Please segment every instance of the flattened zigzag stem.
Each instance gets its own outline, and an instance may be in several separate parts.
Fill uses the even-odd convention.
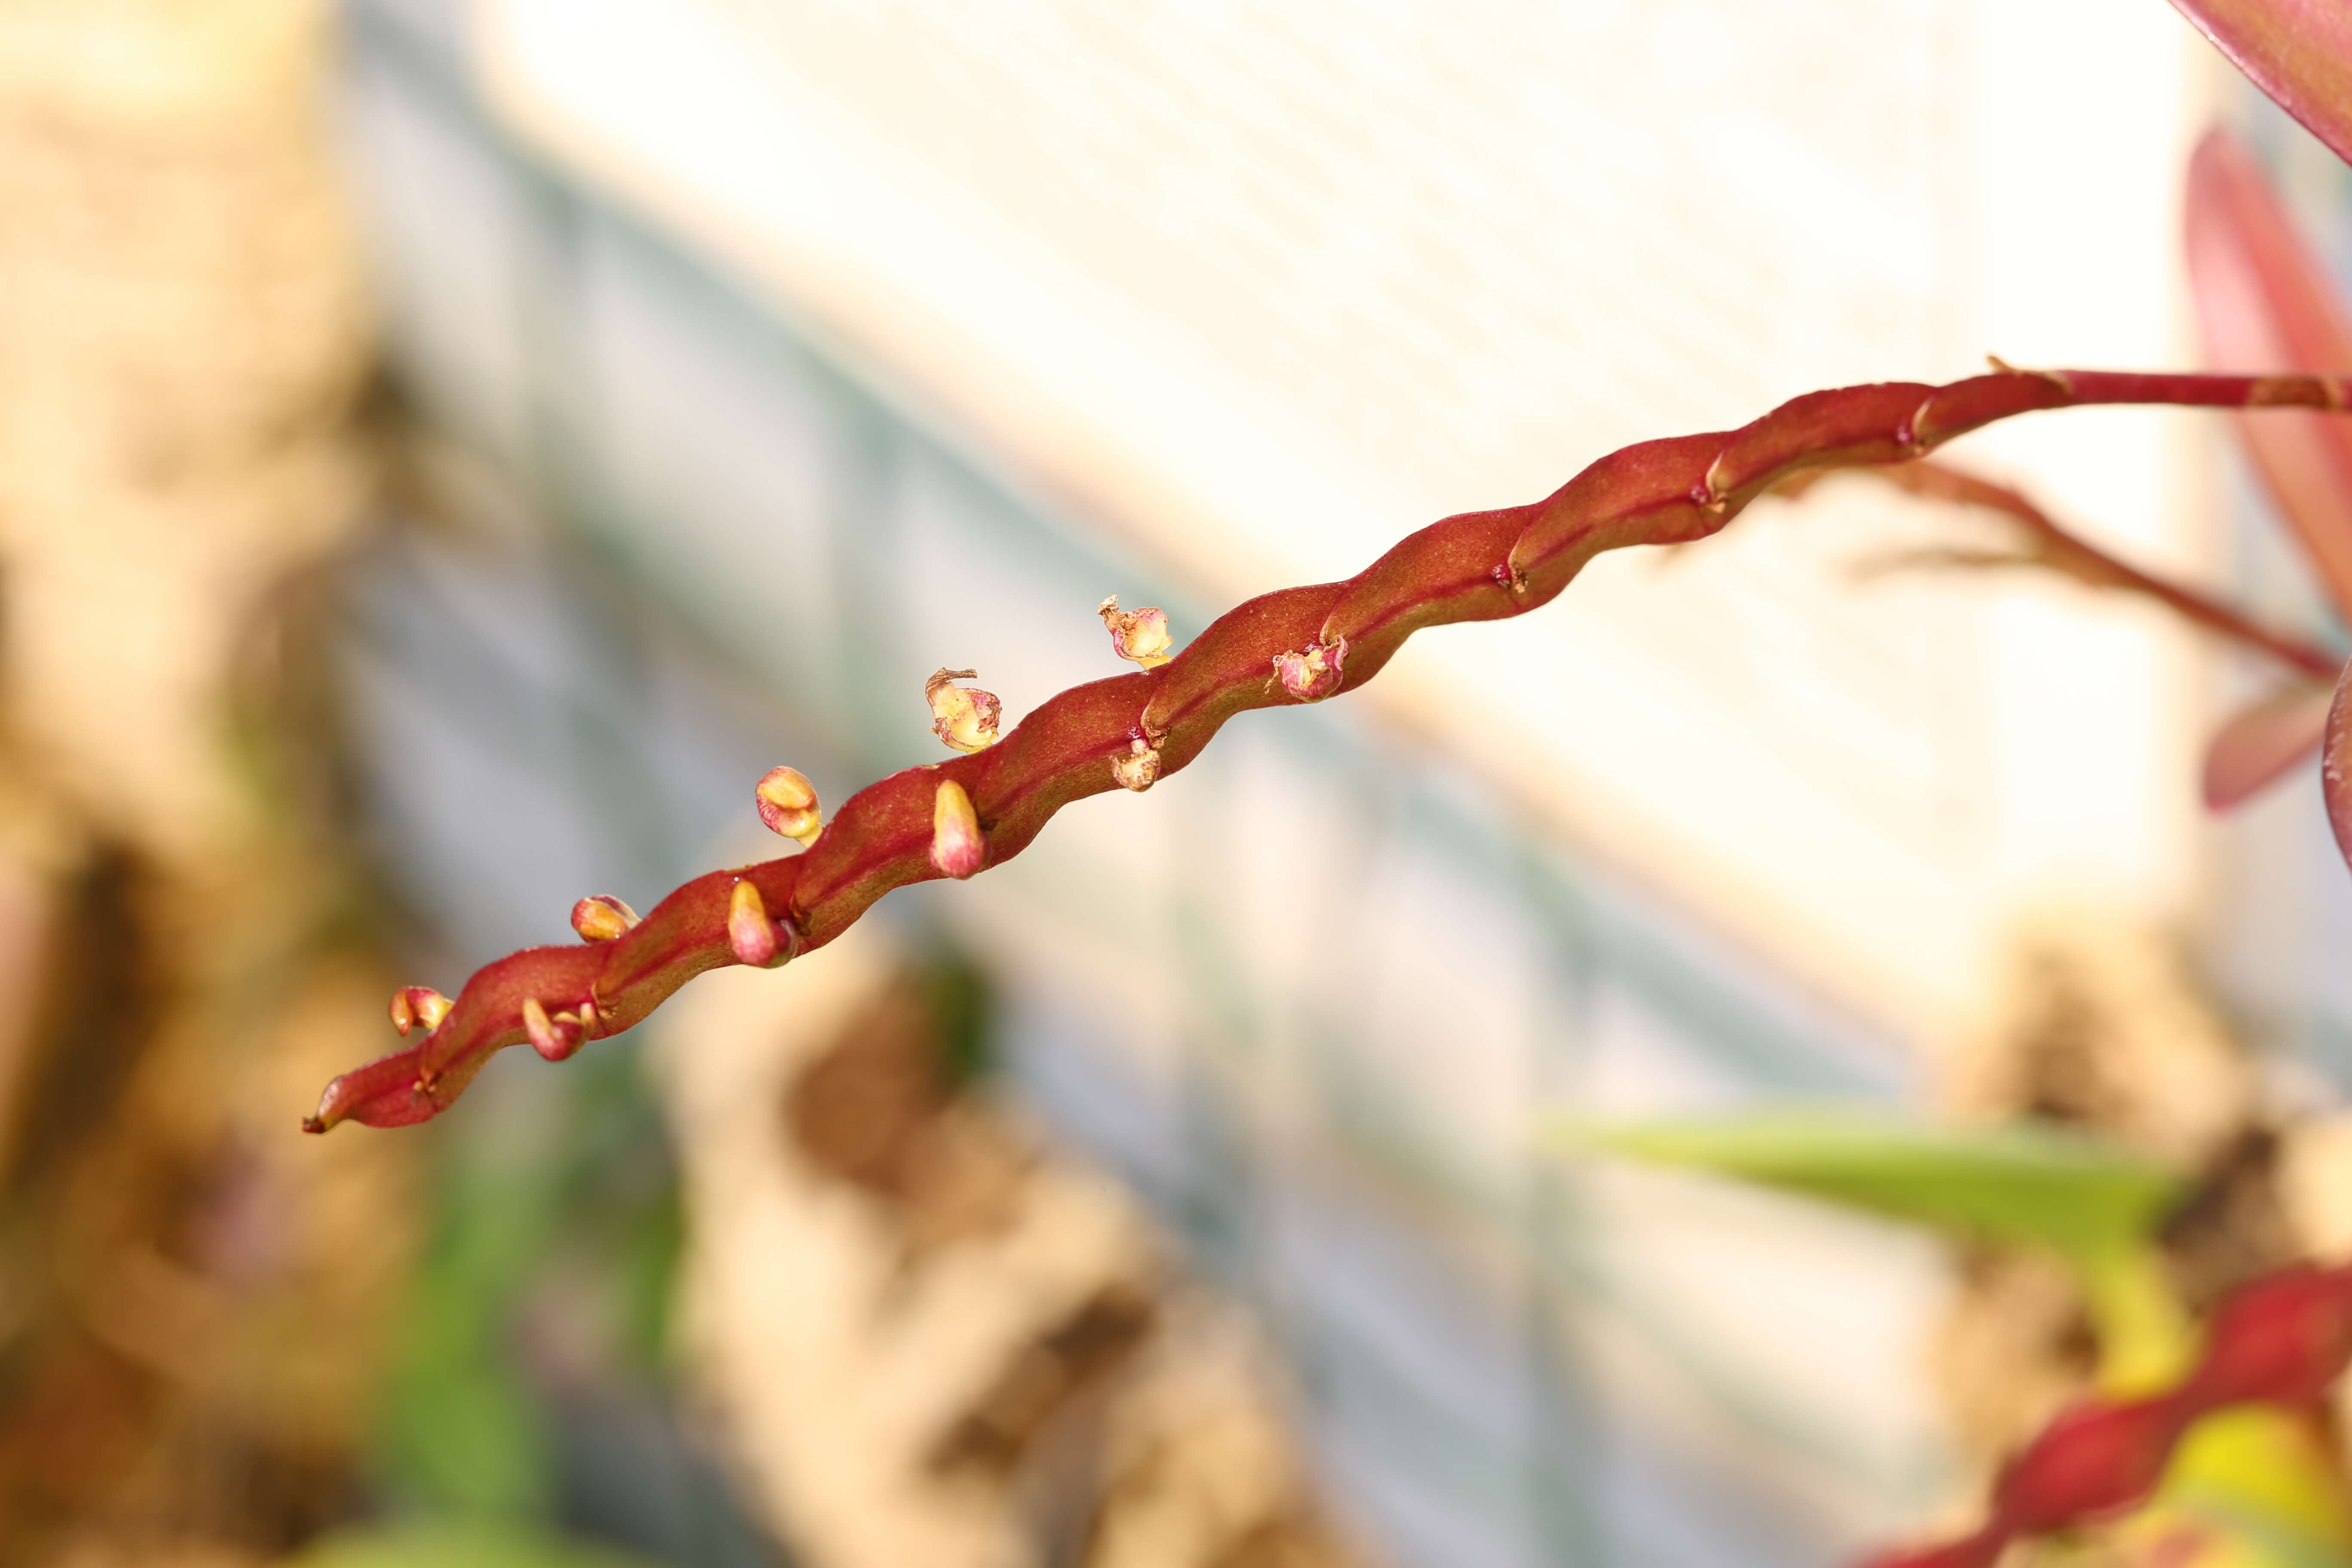
[[[1253,709],[1321,699],[1370,680],[1412,632],[1437,624],[1512,617],[1551,601],[1595,554],[1629,545],[1689,542],[1717,532],[1770,485],[1802,469],[1899,464],[1982,425],[2026,412],[2088,405],[2346,407],[2347,383],[2337,378],[2010,370],[1947,384],[1879,384],[1806,394],[1739,429],[1644,442],[1603,457],[1538,503],[1448,518],[1412,533],[1349,580],[1270,592],[1228,611],[1167,663],[1079,686],[1050,699],[992,747],[889,775],[853,795],[801,856],[709,874],[684,884],[615,940],[524,950],[478,970],[420,1043],[336,1078],[305,1129],[320,1132],[345,1120],[387,1127],[425,1121],[451,1104],[492,1053],[530,1037],[525,1003],[535,1002],[558,1028],[564,1052],[634,1026],[692,976],[750,955],[769,968],[834,940],[889,889],[942,874],[931,860],[935,803],[942,780],[961,787],[978,815],[982,868],[1018,855],[1064,804],[1117,787],[1140,788],[1187,765],[1230,717]],[[730,914],[743,882],[773,916],[775,941],[740,948],[730,937]]]

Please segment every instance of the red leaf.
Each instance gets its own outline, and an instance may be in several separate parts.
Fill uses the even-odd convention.
[[[2236,713],[2209,742],[2203,767],[2203,797],[2209,810],[2227,811],[2270,785],[2316,751],[2325,732],[2331,694],[2326,687],[2298,685],[2252,704]]]
[[[2328,813],[2337,843],[2348,864],[2352,864],[2352,665],[2348,665],[2337,687],[2328,719],[2322,761],[2323,785]]]
[[[2352,370],[2352,330],[2331,282],[2249,154],[2234,141],[2218,131],[2206,136],[2191,160],[2187,195],[2187,257],[2208,363],[2245,371]],[[2352,616],[2352,426],[2329,415],[2296,413],[2237,419],[2239,434],[2279,509],[2295,531],[2339,608]]]
[[[2352,160],[2352,10],[2340,0],[2172,0],[2178,9],[2261,89],[2348,162]]]

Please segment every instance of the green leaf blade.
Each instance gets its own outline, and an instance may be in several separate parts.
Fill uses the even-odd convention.
[[[2182,1196],[2182,1180],[2161,1165],[2080,1135],[2040,1126],[1947,1127],[1843,1110],[1781,1110],[1739,1117],[1570,1129],[1565,1139],[1573,1150],[1613,1155],[1651,1165],[1708,1173],[1811,1198],[1970,1239],[2043,1246],[2084,1263],[2143,1243]]]

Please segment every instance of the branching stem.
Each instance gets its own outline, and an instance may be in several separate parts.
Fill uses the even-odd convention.
[[[2300,674],[2333,683],[2344,661],[2312,641],[2263,626],[2221,600],[2140,570],[2065,528],[2017,489],[1929,459],[1873,470],[1870,477],[1923,498],[1973,506],[2000,513],[2021,526],[2026,536],[2025,549],[2013,552],[1921,552],[1921,562],[1977,566],[2034,566],[2055,571],[2090,586],[2124,592],[2155,600],[2210,632],[2277,660]],[[1820,475],[1806,475],[1780,488],[1780,494],[1796,494]]]

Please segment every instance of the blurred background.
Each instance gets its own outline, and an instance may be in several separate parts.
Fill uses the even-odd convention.
[[[2351,1241],[2324,1179],[2352,1045],[2352,896],[2306,770],[2220,825],[2197,810],[2198,744],[2256,675],[2147,610],[2018,578],[1857,570],[1950,525],[1934,505],[1854,480],[1766,504],[1706,547],[1606,557],[1544,616],[1423,637],[1349,703],[1239,720],[1181,776],[1070,808],[1021,859],[974,882],[908,889],[808,963],[704,977],[648,1025],[557,1068],[510,1052],[431,1127],[302,1140],[295,1126],[331,1073],[392,1048],[383,997],[547,941],[589,892],[649,905],[690,873],[773,853],[750,788],[789,762],[833,805],[880,774],[936,757],[922,677],[971,666],[1013,719],[1060,688],[1112,672],[1096,602],[1164,605],[1179,641],[1249,594],[1343,575],[1433,517],[1532,499],[1628,441],[1738,424],[1813,387],[2021,364],[2193,364],[2179,235],[2187,150],[2215,120],[2240,126],[2315,238],[2352,280],[2352,182],[2155,0],[1565,0],[1547,7],[762,0],[0,0],[0,1560],[37,1564],[1240,1568],[1819,1564],[1964,1512],[1988,1458],[2081,1381],[2071,1297],[1912,1231],[1750,1190],[1561,1152],[1562,1126],[1805,1100],[2074,1120],[2189,1172],[2260,1168],[2228,1231],[2267,1258]],[[1956,450],[2116,550],[2342,637],[2216,422],[2106,410],[1989,431]]]

